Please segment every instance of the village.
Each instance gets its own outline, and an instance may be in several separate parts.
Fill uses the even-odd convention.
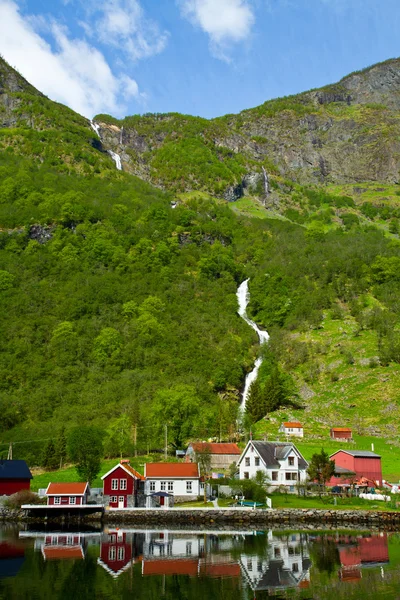
[[[130,459],[121,459],[101,476],[102,487],[92,487],[88,481],[49,481],[47,488],[38,488],[37,501],[22,504],[21,508],[31,515],[68,514],[89,514],[97,511],[118,512],[136,509],[160,509],[201,507],[226,508],[238,507],[251,509],[264,507],[274,510],[278,494],[293,498],[290,507],[296,507],[296,498],[313,498],[322,496],[336,505],[337,499],[356,498],[377,501],[388,501],[399,490],[398,486],[383,480],[381,456],[373,451],[352,449],[352,430],[346,427],[334,427],[329,430],[330,438],[339,444],[338,450],[329,456],[325,453],[325,464],[318,465],[321,455],[313,455],[311,462],[306,460],[294,442],[304,437],[304,429],[300,422],[283,422],[279,430],[286,441],[265,441],[249,439],[242,450],[233,442],[191,442],[185,451],[177,452],[176,462],[145,462],[143,475],[130,464]],[[8,498],[30,489],[33,476],[24,460],[2,460],[0,464],[0,495],[6,503]],[[263,492],[262,499],[254,490]],[[255,486],[246,485],[251,481]]]

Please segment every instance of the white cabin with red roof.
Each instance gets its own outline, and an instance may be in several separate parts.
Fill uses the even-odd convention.
[[[49,483],[45,493],[48,506],[61,507],[70,507],[86,505],[90,493],[89,484],[86,482],[80,483],[82,482],[70,482],[66,483]]]
[[[202,492],[200,481],[200,475],[198,463],[145,463],[145,492],[147,501],[145,506],[152,507],[152,498],[159,498],[159,506],[170,506],[170,500],[172,496],[175,502],[195,500]]]
[[[280,427],[279,431],[284,434],[288,436],[292,436],[302,438],[304,437],[304,430],[302,424],[298,422],[283,422]]]
[[[228,469],[232,463],[237,463],[242,453],[236,443],[220,443],[198,442],[191,442],[188,447],[185,458],[186,462],[196,462],[196,454],[206,452],[210,454],[211,462],[211,469]]]
[[[122,460],[103,476],[102,475],[104,502],[112,508],[131,508],[137,506],[137,501],[139,493],[143,493],[144,477],[129,464],[129,460]]]

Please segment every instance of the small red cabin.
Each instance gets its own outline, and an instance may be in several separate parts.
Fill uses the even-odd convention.
[[[135,506],[135,499],[139,490],[139,482],[144,481],[144,477],[133,468],[130,465],[128,460],[123,460],[102,477],[103,483],[103,493],[105,501],[111,508],[125,508]]]
[[[381,457],[373,452],[360,450],[340,450],[330,456],[330,459],[334,461],[336,466],[339,467],[338,474],[342,471],[345,474],[341,477],[333,477],[330,481],[328,485],[332,486],[350,483],[351,479],[346,479],[345,471],[354,473],[354,478],[358,479],[363,478],[373,481],[377,487],[382,486],[382,476]]]
[[[9,496],[22,490],[30,490],[30,480],[32,479],[32,475],[25,461],[21,460],[0,460],[0,496],[5,495]]]
[[[132,562],[132,546],[131,542],[127,540],[127,533],[121,530],[110,530],[102,539],[100,550],[100,557],[98,558],[98,562],[112,577],[117,578],[121,573],[127,569]]]
[[[330,429],[330,435],[331,439],[337,440],[346,441],[352,440],[352,431],[350,428],[340,427],[335,427]]]
[[[89,494],[89,484],[86,482],[82,483],[50,483],[46,491],[46,495],[48,500],[48,506],[65,507],[81,506],[86,504]]]

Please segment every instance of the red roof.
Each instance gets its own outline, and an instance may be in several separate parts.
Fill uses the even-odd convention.
[[[350,434],[352,430],[350,428],[338,427],[334,427],[330,429],[332,430],[330,431],[343,432],[350,432]]]
[[[46,495],[54,495],[58,496],[65,495],[75,495],[77,496],[86,494],[85,493],[88,485],[87,481],[82,483],[50,483],[46,491]]]
[[[198,572],[198,560],[187,559],[176,560],[172,559],[170,560],[158,560],[144,561],[142,573],[144,575],[169,575],[173,574],[182,575],[197,576]]]
[[[236,443],[218,443],[198,442],[190,444],[195,452],[199,452],[207,450],[212,454],[223,455],[239,455],[242,453]]]
[[[200,570],[201,574],[205,574],[211,577],[239,577],[241,573],[240,565],[237,563],[225,563],[217,564],[203,563]]]
[[[175,478],[199,478],[198,466],[197,463],[146,463],[145,468],[145,477],[149,478],[153,477],[158,478],[164,477]]]
[[[130,464],[124,463],[121,460],[121,466],[130,472],[134,477],[143,481],[145,479],[143,475],[142,475],[133,468]]]
[[[84,557],[82,548],[79,544],[79,546],[47,546],[43,547],[43,553],[46,560],[76,559],[81,559]]]
[[[289,428],[303,428],[303,426],[298,422],[285,422],[283,423],[284,427]]]

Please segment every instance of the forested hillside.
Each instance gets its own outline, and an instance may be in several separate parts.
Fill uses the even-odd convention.
[[[317,435],[336,418],[368,433],[392,436],[399,420],[400,346],[399,316],[400,256],[397,183],[357,185],[353,183],[317,187],[283,180],[277,171],[276,194],[288,203],[282,219],[271,219],[266,209],[259,219],[232,211],[235,205],[196,190],[185,194],[158,189],[127,172],[119,172],[86,119],[42,96],[5,63],[0,61],[0,281],[0,454],[9,440],[22,443],[14,445],[14,455],[40,464],[44,441],[78,424],[93,424],[103,429],[106,455],[132,452],[135,438],[139,449],[162,448],[166,424],[171,448],[182,447],[190,436],[229,439],[237,430],[240,391],[258,350],[256,335],[237,314],[236,290],[240,281],[250,276],[250,315],[272,334],[257,386],[253,391],[246,425],[275,412],[305,418]],[[190,172],[204,173],[204,149],[178,135],[168,141],[172,154],[163,155],[155,171],[169,173],[182,168],[181,149]],[[212,182],[225,181],[218,173],[228,165],[230,173],[241,173],[240,154],[235,154],[233,164],[223,148],[218,159],[209,159],[206,175]],[[199,120],[178,116],[175,121],[197,124]],[[182,169],[178,178],[184,182],[188,172]]]

